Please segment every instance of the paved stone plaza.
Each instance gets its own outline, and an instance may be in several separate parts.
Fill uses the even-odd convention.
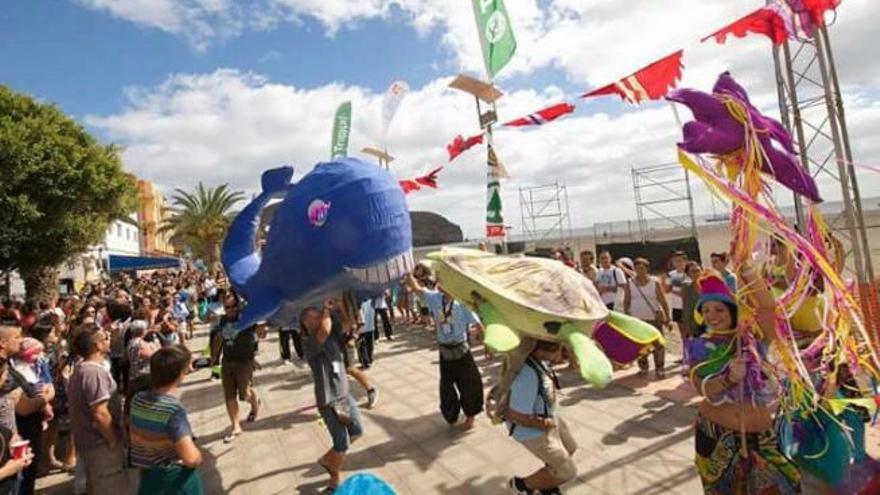
[[[398,327],[394,341],[378,343],[375,366],[368,372],[380,394],[375,409],[362,411],[366,434],[352,449],[346,463],[346,474],[368,470],[392,484],[399,494],[507,494],[506,481],[513,474],[526,474],[538,468],[540,463],[508,436],[504,427],[491,425],[483,414],[472,432],[463,434],[445,424],[438,411],[438,365],[430,331],[418,327]],[[694,416],[693,397],[680,377],[670,369],[670,378],[649,382],[635,376],[633,368],[619,371],[616,381],[601,391],[582,384],[571,371],[562,374],[561,410],[580,446],[576,455],[579,477],[564,487],[566,494],[650,495],[655,494],[698,494],[702,492],[692,464],[693,448],[691,425]],[[264,409],[254,424],[243,423],[244,433],[231,445],[221,441],[229,426],[219,381],[211,382],[205,370],[194,373],[182,387],[182,398],[206,460],[200,470],[207,494],[314,494],[324,486],[327,477],[314,461],[329,447],[329,438],[316,414],[310,374],[304,362],[280,363],[276,333],[261,343],[258,360],[263,368],[256,375],[256,387],[264,402]],[[63,474],[40,479],[41,494],[72,494],[71,478]],[[474,352],[488,387],[494,379],[499,362],[485,359],[481,349]],[[207,329],[201,328],[191,347],[204,348]],[[366,399],[362,389],[353,382],[352,387],[361,403]],[[246,417],[249,405],[242,404],[242,417]]]

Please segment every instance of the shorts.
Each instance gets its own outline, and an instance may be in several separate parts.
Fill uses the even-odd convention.
[[[179,495],[200,495],[204,493],[200,478],[197,470],[177,465],[148,468],[141,469],[138,493],[140,495],[149,495],[165,493],[173,493]]]
[[[254,361],[241,361],[223,360],[221,368],[221,378],[225,400],[230,401],[234,400],[237,392],[238,399],[242,401],[246,400],[248,395],[248,390],[252,384],[254,368]]]
[[[353,397],[350,394],[344,399],[350,409],[351,423],[347,425],[342,425],[332,407],[324,406],[318,408],[324,423],[331,437],[334,451],[342,453],[347,451],[353,439],[360,437],[363,433],[363,429],[358,406]]]
[[[346,342],[341,347],[341,351],[345,368],[347,369],[353,366],[356,361],[355,354],[355,347]]]
[[[576,476],[576,466],[572,458],[572,456],[578,447],[563,419],[557,416],[556,419],[557,427],[536,438],[525,440],[521,442],[529,451],[547,466],[552,476],[561,484]]]

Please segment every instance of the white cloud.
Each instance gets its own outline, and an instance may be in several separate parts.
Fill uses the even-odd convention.
[[[125,146],[123,156],[126,166],[140,176],[151,179],[167,191],[175,187],[189,187],[199,181],[216,184],[229,181],[234,187],[254,192],[261,170],[284,163],[295,164],[297,178],[328,156],[332,117],[340,101],[353,101],[353,125],[350,150],[355,156],[362,147],[386,144],[396,158],[391,167],[397,178],[413,177],[437,165],[446,165],[440,177],[440,191],[418,191],[409,196],[411,209],[437,211],[462,226],[469,237],[480,236],[485,216],[485,147],[474,148],[447,166],[445,144],[456,134],[471,134],[477,131],[472,99],[446,88],[450,78],[441,78],[408,93],[389,132],[387,143],[380,143],[381,94],[336,84],[306,89],[275,83],[259,75],[226,69],[199,75],[174,75],[159,87],[129,90],[127,108],[115,115],[86,117],[86,123],[105,132],[111,139]],[[678,129],[672,113],[666,104],[654,104],[617,115],[597,114],[573,116],[535,130],[523,131],[503,130],[496,132],[497,149],[514,178],[503,184],[506,217],[517,233],[521,228],[517,189],[558,181],[567,182],[574,226],[636,218],[630,168],[673,161]],[[545,91],[523,90],[506,94],[498,111],[509,117],[522,114],[559,100],[560,91],[554,87]],[[880,104],[862,95],[852,95],[849,113],[854,143],[871,136],[880,111]],[[880,163],[880,150],[870,140],[856,146],[857,156],[866,163]],[[863,177],[863,195],[876,196],[880,190],[877,177]],[[698,210],[707,211],[709,203],[704,189],[696,184]]]
[[[177,74],[158,87],[127,90],[128,106],[115,115],[91,116],[86,121],[125,146],[124,161],[133,171],[168,188],[198,182],[231,182],[236,188],[254,189],[260,170],[282,163],[294,163],[299,174],[328,155],[332,114],[341,100],[353,100],[354,116],[351,151],[379,144],[381,93],[337,83],[311,88],[298,88],[273,82],[260,75],[226,69],[207,74]],[[708,90],[719,72],[730,69],[762,109],[778,115],[770,42],[761,37],[728,40],[726,47],[697,39],[754,8],[753,2],[678,0],[621,2],[614,0],[555,0],[542,10],[536,0],[508,1],[519,44],[519,53],[504,74],[527,74],[546,66],[556,67],[584,89],[613,80],[679,48],[685,48],[683,85]],[[593,113],[597,102],[580,100],[576,115],[533,131],[501,131],[495,134],[499,153],[514,178],[503,185],[507,221],[520,231],[517,189],[555,181],[567,182],[574,225],[635,217],[630,168],[673,161],[678,128],[668,105],[656,103],[633,109],[618,101],[609,106],[623,114]],[[185,33],[187,23],[200,22],[211,28],[222,16],[253,27],[258,12],[263,29],[309,16],[319,20],[331,33],[364,19],[380,17],[406,18],[419,33],[438,28],[458,67],[481,73],[480,55],[469,2],[440,0],[255,0],[253,7],[234,14],[227,0],[139,0],[132,2],[77,0],[173,33]],[[390,129],[387,145],[397,159],[391,166],[398,178],[416,175],[446,162],[445,145],[454,135],[477,132],[472,99],[447,89],[449,78],[441,78],[410,91]],[[880,10],[880,3],[863,0],[847,0],[831,29],[856,162],[880,165],[880,149],[874,137],[880,111],[880,77],[872,51],[864,48]],[[485,198],[485,148],[469,151],[441,173],[441,190],[416,192],[410,196],[411,208],[438,211],[463,226],[469,236],[479,236],[483,226]],[[498,104],[502,120],[519,116],[566,97],[558,87],[511,91]],[[862,172],[862,196],[880,196],[880,175]],[[821,188],[828,199],[838,198],[837,187],[822,176]],[[702,187],[696,186],[698,209],[707,210],[709,204]],[[237,16],[246,10],[252,16],[248,22]],[[181,15],[181,5],[187,6],[188,17]]]
[[[734,46],[709,48],[698,43],[699,38],[755,8],[754,1],[648,0],[553,0],[539,4],[538,0],[509,0],[507,4],[518,43],[518,52],[508,68],[501,73],[502,78],[517,74],[528,74],[543,67],[559,67],[574,83],[595,85],[604,83],[680,48],[685,48],[691,65],[712,63],[719,67],[769,51],[765,39],[760,44],[734,39],[727,42]],[[73,0],[90,8],[102,10],[140,25],[184,36],[198,48],[204,50],[212,40],[237,36],[247,29],[270,29],[286,22],[300,23],[305,17],[317,20],[331,37],[343,27],[355,26],[364,20],[377,18],[407,22],[421,35],[438,29],[453,63],[459,70],[482,73],[482,64],[470,1],[428,0],[248,0],[244,2],[229,0]],[[841,71],[849,75],[847,84],[880,84],[880,73],[873,68],[873,52],[864,48],[865,40],[870,39],[875,29],[874,22],[880,15],[880,3],[870,0],[848,0],[840,8],[832,27],[833,39]],[[706,52],[705,56],[693,59],[699,52]],[[743,43],[751,46],[743,51]]]
[[[201,51],[206,49],[213,40],[222,40],[237,36],[242,33],[242,8],[233,0],[72,0],[88,8],[108,12],[115,17],[130,21],[141,26],[157,29],[186,38],[195,49]]]

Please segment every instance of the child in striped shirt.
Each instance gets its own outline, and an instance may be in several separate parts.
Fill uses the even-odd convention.
[[[195,444],[185,409],[178,399],[173,395],[191,367],[191,354],[186,348],[179,346],[168,346],[157,351],[150,359],[150,369],[151,389],[137,393],[132,400],[130,418],[131,461],[134,466],[141,468],[141,474],[138,493],[142,495],[152,494],[201,495],[203,491],[196,468],[202,461],[201,452]]]

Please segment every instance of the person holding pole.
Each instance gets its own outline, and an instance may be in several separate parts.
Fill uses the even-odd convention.
[[[697,318],[707,329],[702,335],[685,343],[684,365],[688,379],[703,399],[699,404],[695,430],[696,468],[702,482],[705,494],[768,493],[787,495],[800,493],[800,473],[794,462],[783,453],[774,429],[773,410],[778,397],[778,384],[762,370],[761,361],[766,360],[767,349],[776,341],[775,316],[775,302],[763,280],[751,265],[745,263],[740,271],[739,285],[748,296],[738,302],[719,273],[712,271],[706,272],[698,281],[700,297],[696,305]],[[753,335],[748,321],[738,320],[752,318],[761,331],[761,337]]]

